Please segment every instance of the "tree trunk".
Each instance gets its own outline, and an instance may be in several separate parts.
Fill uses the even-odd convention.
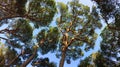
[[[66,46],[63,51],[62,49],[62,55],[59,65],[59,67],[64,67],[64,65],[66,54],[66,48],[67,50]]]

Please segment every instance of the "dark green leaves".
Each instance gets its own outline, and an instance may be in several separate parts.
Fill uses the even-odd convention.
[[[16,20],[16,21],[13,25],[12,27],[14,31],[15,32],[11,33],[11,35],[12,33],[11,38],[15,38],[13,37],[17,38],[16,37],[22,41],[25,42],[29,42],[32,38],[33,29],[32,28],[30,25],[28,20],[23,19],[20,19]]]
[[[120,8],[119,8],[116,13],[115,16],[115,24],[117,28],[120,28]]]
[[[68,9],[68,6],[62,2],[58,2],[58,4],[57,2],[59,10],[62,16],[63,15],[66,13],[67,13]]]
[[[103,31],[103,33],[101,35],[103,39],[103,41],[101,43],[101,52],[104,56],[108,56],[106,57],[111,59],[109,59],[109,62],[114,62],[112,63],[116,65],[117,63],[116,64],[117,60],[119,63],[120,60],[118,58],[120,57],[118,56],[119,50],[117,49],[120,49],[120,45],[118,44],[120,44],[119,39],[120,41],[120,35],[119,37],[120,31],[114,30],[108,29],[110,28],[105,28]],[[110,57],[114,58],[116,61],[112,60]],[[106,48],[107,48],[107,49],[106,50]]]
[[[38,58],[32,61],[32,66],[43,67],[56,67],[56,64],[54,62],[50,62],[49,59],[50,58]]]
[[[109,22],[107,21],[112,18],[113,19],[115,19],[116,15],[115,17],[116,13],[118,13],[120,11],[119,8],[120,10],[119,0],[92,0],[95,1],[97,3],[98,7],[99,8],[103,18],[105,21],[105,22]]]
[[[46,0],[48,1],[40,0],[32,0],[29,5],[29,9],[27,10],[29,10],[28,15],[29,13],[29,19],[36,22],[34,23],[37,23],[38,27],[40,25],[41,26],[45,26],[49,24],[50,24],[50,23],[52,20],[56,11],[55,2],[54,0]]]
[[[51,27],[47,30],[44,29],[42,30],[41,31],[37,36],[37,40],[41,49],[40,49],[42,54],[45,54],[49,52],[50,51],[54,51],[57,47],[57,46],[59,39],[59,35],[60,37],[59,32],[57,27]]]

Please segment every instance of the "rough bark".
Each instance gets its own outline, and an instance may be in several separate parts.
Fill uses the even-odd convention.
[[[65,50],[62,50],[62,56],[60,62],[59,67],[64,67],[64,64],[66,55],[66,51],[67,47],[62,48]]]

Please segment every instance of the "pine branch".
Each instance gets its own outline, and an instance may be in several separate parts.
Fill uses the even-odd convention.
[[[11,67],[9,66],[16,61],[22,54],[21,52],[20,54],[13,59],[13,60],[8,63],[9,64],[5,66],[7,67]]]
[[[32,55],[20,66],[22,67],[26,67],[33,59],[37,53],[37,48],[34,48],[34,51]]]

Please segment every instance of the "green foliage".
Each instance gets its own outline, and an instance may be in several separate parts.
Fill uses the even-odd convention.
[[[20,16],[24,16],[27,12],[25,8],[25,6],[27,2],[27,0],[4,0],[0,1],[1,4],[0,7],[1,10],[0,10],[3,14],[1,15],[8,16],[8,14],[11,16],[16,16],[14,15]],[[4,7],[4,8],[3,9],[3,7]]]
[[[106,1],[102,0],[92,0],[96,2],[98,6],[97,9],[99,8],[103,18],[107,24],[107,28],[106,26],[105,29],[102,31],[101,36],[103,40],[102,41],[100,46],[101,48],[99,55],[97,56],[95,61],[94,62],[95,66],[100,67],[110,67],[108,66],[113,67],[118,67],[119,65],[119,60],[120,62],[119,58],[120,58],[118,55],[119,51],[118,49],[120,48],[119,43],[119,32],[120,34],[119,27],[119,12],[120,12],[119,8],[120,8],[119,4],[117,0],[104,0]],[[97,16],[99,15],[95,13],[94,13],[93,14]],[[112,20],[112,22],[110,21],[109,23],[109,20]],[[97,11],[92,11],[95,12]]]
[[[90,60],[91,61],[90,57],[88,57],[83,60],[79,62],[81,63],[77,66],[80,67],[95,67],[92,65],[91,64]]]
[[[95,65],[98,67],[107,67],[111,65],[109,64],[108,66],[107,63],[108,59],[104,58],[102,54],[98,53],[97,52],[96,57],[94,60]]]
[[[118,55],[120,47],[119,45],[120,43],[119,41],[120,39],[119,37],[120,31],[115,30],[111,29],[110,30],[107,26],[102,32],[101,35],[102,39],[103,39],[100,46],[101,48],[101,50],[100,51],[96,53],[92,53],[92,55],[80,62],[79,66],[83,67],[82,66],[85,65],[87,66],[83,66],[86,67],[90,65],[94,64],[94,66],[101,67],[119,67],[120,63],[119,64],[120,58],[119,60],[120,57]],[[90,61],[85,61],[88,60]],[[88,63],[91,62],[93,63]],[[112,59],[113,58],[115,59]]]
[[[105,55],[100,52],[95,52],[97,53],[94,53],[88,57],[81,61],[80,60],[80,65],[79,63],[78,67],[84,67],[82,66],[86,67],[90,67],[88,66],[93,67],[119,67],[119,63],[116,63],[112,61],[108,58],[106,57],[108,56],[103,56]]]
[[[68,6],[62,2],[58,2],[57,5],[58,3],[58,7],[62,16],[64,14],[68,11]]]
[[[9,47],[8,48],[8,49],[5,55],[5,60],[9,60],[8,61],[9,64],[17,55],[17,54],[16,50]],[[15,65],[19,66],[21,63],[21,59],[19,58],[15,61],[17,62],[12,63],[12,66]]]
[[[120,10],[119,10],[118,10],[115,15],[115,26],[118,28],[120,28],[119,26],[120,24],[120,17],[119,19],[120,15]],[[118,8],[120,9],[120,7]]]
[[[69,58],[69,56],[74,60],[75,60],[79,58],[79,57],[84,55],[80,47],[79,49],[78,46],[73,47],[75,46],[73,46],[69,48],[66,54],[67,54]],[[66,57],[66,59],[67,59],[67,58]]]
[[[97,37],[97,35],[95,31],[96,28],[99,28],[99,30],[102,26],[100,22],[100,15],[94,15],[96,14],[94,13],[99,14],[99,12],[96,8],[95,10],[95,5],[94,8],[92,10],[94,11],[90,12],[90,8],[89,7],[79,3],[77,0],[75,0],[70,2],[66,5],[64,5],[60,7],[64,7],[60,9],[65,9],[67,10],[63,12],[67,14],[62,14],[60,10],[61,16],[57,18],[57,21],[58,27],[63,33],[67,33],[68,35],[68,43],[70,43],[72,39],[75,39],[69,46],[66,52],[66,62],[69,58],[69,60],[71,59],[75,60],[83,56],[84,56],[84,52],[81,49],[81,45],[82,47],[85,43],[86,44],[85,49],[85,51],[87,51],[95,46],[94,45],[94,44]],[[64,35],[61,36],[60,44],[61,46],[59,47],[62,48]],[[63,53],[59,54],[59,51],[58,54],[55,55],[58,57]],[[62,4],[64,3],[57,3],[61,5]],[[70,6],[69,8],[67,7]],[[96,18],[97,16],[97,20]],[[58,49],[60,50],[62,49]],[[68,10],[70,11],[67,11]]]
[[[120,49],[120,45],[119,47],[120,41],[119,43],[120,38],[119,37],[120,31],[115,30],[111,30],[107,28],[105,28],[105,29],[101,35],[103,39],[103,41],[101,43],[101,48],[103,55],[107,56],[108,58],[113,57],[117,60],[115,61],[120,61],[119,56],[118,57],[119,50],[117,49]],[[107,49],[106,50],[106,48],[107,48]],[[113,61],[113,60],[112,59],[112,61]]]
[[[119,16],[120,10],[120,5],[118,4],[120,4],[118,0],[104,0],[106,1],[102,0],[98,1],[100,0],[92,0],[95,1],[97,3],[98,7],[96,8],[99,8],[103,18],[107,24],[109,19],[110,21],[111,19],[116,21],[112,21],[116,27],[117,28],[119,28],[119,21],[118,23],[119,19],[120,14]],[[112,26],[113,26],[113,25],[112,24]]]
[[[13,30],[15,30],[15,32],[13,31],[14,32],[10,34],[14,34],[16,35],[11,35],[10,38],[15,38],[13,37],[18,38],[23,42],[29,42],[32,38],[33,30],[29,23],[29,21],[24,19],[20,19],[16,20],[14,24],[12,26]]]
[[[55,63],[49,61],[49,58],[38,58],[34,60],[33,59],[32,66],[43,67],[57,67]]]
[[[44,29],[40,31],[40,32],[37,36],[37,40],[39,44],[41,51],[42,54],[45,54],[49,52],[49,51],[53,51],[57,48],[57,44],[59,40],[59,32],[57,27],[49,27],[49,29],[47,30]]]
[[[103,1],[105,0],[92,0],[94,1],[98,4],[98,8],[100,8],[100,12],[101,12],[104,19],[107,20],[111,17],[112,17],[114,13],[116,10],[116,6],[118,5],[117,0],[112,0],[114,1],[108,0]]]
[[[36,25],[40,26],[38,25],[42,26],[46,26],[49,25],[52,20],[52,18],[53,18],[56,11],[56,5],[54,0],[46,0],[48,1],[40,0],[32,0],[29,5],[29,10],[28,8],[29,12],[29,16],[31,20],[35,21]],[[31,19],[31,17],[32,17],[32,18]]]

